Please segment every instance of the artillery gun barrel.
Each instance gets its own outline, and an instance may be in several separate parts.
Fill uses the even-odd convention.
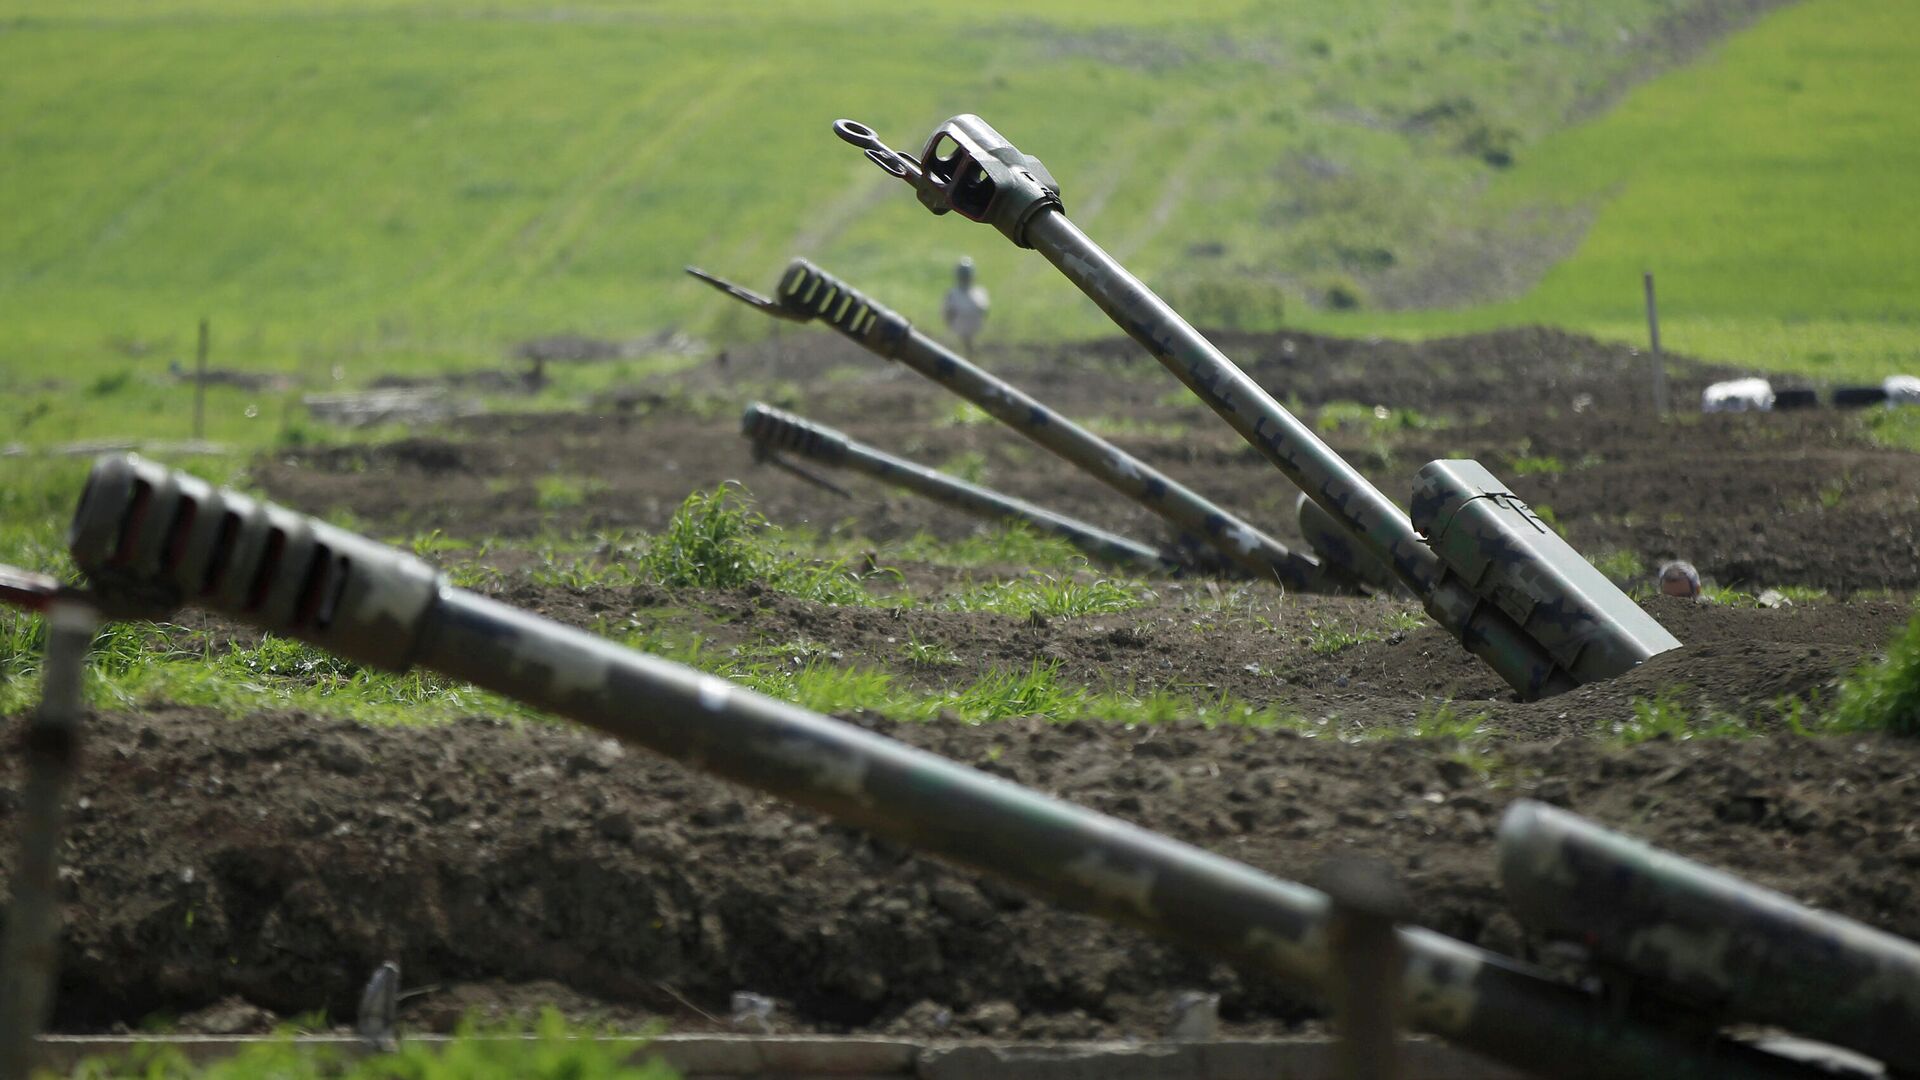
[[[1041,533],[1062,538],[1098,563],[1140,574],[1176,574],[1185,568],[1177,561],[1139,542],[867,446],[834,429],[757,402],[749,405],[742,416],[742,431],[761,452],[788,451],[826,465],[849,469],[987,520],[1022,523]]]
[[[1165,303],[1058,211],[1036,215],[1025,232],[1032,245],[1319,506],[1342,532],[1384,564],[1422,601],[1426,611],[1521,693],[1532,698],[1562,692],[1576,685],[1545,651],[1498,609],[1480,603],[1480,599],[1445,572],[1440,560],[1393,503]]]
[[[1903,1073],[1920,1070],[1920,946],[1840,916],[1814,911],[1786,896],[1606,829],[1544,804],[1521,800],[1508,809],[1499,830],[1499,867],[1505,890],[1520,917],[1540,929],[1573,937],[1592,951],[1596,960],[1635,976],[1634,987],[1722,1018],[1771,1024],[1870,1054]]]
[[[425,561],[306,517],[227,492],[130,456],[101,459],[88,483],[69,541],[76,562],[103,596],[129,595],[162,607],[189,599],[244,622],[389,670],[429,668],[586,724],[688,764],[1023,887],[1069,907],[1126,923],[1324,993],[1331,968],[1325,894],[735,685],[453,587]],[[1402,1009],[1412,1024],[1513,1065],[1573,1077],[1813,1077],[1823,1073],[1711,1036],[1616,1017],[1595,998],[1536,971],[1427,930],[1402,928]]]
[[[1017,245],[1037,250],[1327,513],[1337,529],[1388,567],[1421,601],[1429,614],[1526,698],[1545,696],[1614,674],[1678,643],[1480,468],[1469,462],[1433,462],[1423,469],[1414,507],[1445,511],[1428,518],[1430,534],[1446,532],[1461,505],[1480,502],[1435,549],[1393,503],[1066,216],[1055,181],[1035,157],[1023,153],[977,116],[962,114],[938,127],[917,160],[889,148],[866,126],[842,119],[834,132],[913,187],[922,204],[938,215],[955,210],[971,220],[992,224]]]
[[[770,300],[691,268],[696,277],[772,316],[798,321],[818,318],[877,356],[897,361],[968,401],[1038,445],[1064,459],[1173,525],[1180,549],[1203,560],[1216,551],[1214,558],[1256,578],[1303,590],[1329,591],[1342,585],[1318,559],[1292,550],[1266,533],[928,337],[905,318],[805,259],[792,260]]]

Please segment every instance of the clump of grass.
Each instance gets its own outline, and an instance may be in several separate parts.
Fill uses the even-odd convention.
[[[552,511],[574,508],[585,504],[589,497],[605,490],[605,484],[597,480],[563,474],[548,474],[535,479],[536,504],[541,510]]]
[[[1565,471],[1565,466],[1561,459],[1556,456],[1543,456],[1525,455],[1510,459],[1509,468],[1516,475],[1556,475]]]
[[[249,1080],[256,1077],[297,1080],[675,1080],[680,1074],[658,1059],[636,1060],[646,1045],[647,1037],[621,1036],[570,1027],[556,1009],[546,1009],[527,1039],[509,1028],[484,1029],[468,1021],[448,1043],[403,1043],[397,1051],[370,1056],[345,1056],[335,1047],[303,1046],[288,1038],[252,1046],[230,1057],[196,1065],[178,1048],[165,1046],[139,1050],[124,1058],[96,1058],[83,1062],[72,1075],[78,1080],[136,1076],[149,1080]]]
[[[1610,579],[1616,581],[1638,581],[1647,574],[1647,567],[1637,553],[1624,549],[1617,549],[1598,555],[1588,557],[1593,566]]]
[[[1553,508],[1547,504],[1538,504],[1531,507],[1537,517],[1563,537],[1565,536],[1565,528],[1561,525]]]
[[[1089,417],[1081,425],[1096,434],[1109,438],[1134,436],[1174,440],[1186,438],[1192,431],[1192,424],[1178,421],[1165,422],[1145,421],[1128,415]]]
[[[1354,401],[1336,400],[1323,405],[1316,415],[1315,425],[1322,433],[1329,433],[1345,428],[1357,428],[1376,432],[1387,431],[1420,431],[1439,430],[1447,426],[1446,422],[1409,408],[1391,408],[1383,405],[1367,406]]]
[[[1024,618],[1036,615],[1067,618],[1089,615],[1122,612],[1138,606],[1151,598],[1152,592],[1139,585],[1103,579],[1088,582],[1045,574],[1032,574],[1025,578],[971,587],[949,596],[944,603],[949,610],[995,612]]]
[[[1429,705],[1420,712],[1409,731],[1412,737],[1420,739],[1449,739],[1464,744],[1482,739],[1485,734],[1484,726],[1491,716],[1483,711],[1463,715],[1453,702],[1447,701]]]
[[[1411,632],[1427,625],[1429,621],[1423,612],[1416,610],[1402,610],[1391,613],[1383,620],[1383,624],[1388,632]]]
[[[1350,647],[1379,639],[1382,635],[1375,630],[1311,620],[1306,640],[1310,651],[1319,655],[1332,655]]]
[[[688,495],[667,526],[640,557],[635,569],[661,585],[684,587],[735,588],[760,579],[765,553],[754,534],[766,524],[758,514],[737,502],[735,489],[724,484],[709,491],[696,491]]]
[[[921,668],[956,666],[961,662],[959,657],[948,647],[937,642],[923,641],[910,637],[902,647],[907,663],[911,666]]]
[[[925,532],[918,533],[892,549],[898,559],[961,567],[988,565],[1015,565],[1030,568],[1068,568],[1085,566],[1088,562],[1082,553],[1064,540],[1038,533],[1022,523],[1014,522],[1003,527],[976,533],[951,541],[942,541]]]
[[[1057,678],[1058,664],[1035,661],[1024,671],[995,669],[951,698],[946,705],[970,722],[986,722],[1024,716],[1039,716],[1062,720],[1077,717],[1084,711],[1086,691],[1060,684]]]
[[[1836,730],[1885,730],[1904,735],[1920,734],[1920,608],[1907,626],[1890,644],[1884,660],[1860,667],[1839,685],[1834,707],[1827,720],[1827,725]]]
[[[1862,422],[1869,438],[1878,444],[1920,453],[1920,408],[1908,407],[1893,408],[1867,411]]]
[[[637,559],[633,571],[641,577],[665,586],[734,589],[753,583],[815,601],[834,604],[873,604],[875,600],[842,562],[816,563],[774,551],[781,533],[742,501],[734,487],[724,484],[709,491],[695,491],[687,497],[663,531]]]
[[[1652,698],[1636,697],[1631,700],[1632,718],[1611,724],[1610,733],[1621,743],[1627,745],[1658,739],[1682,741],[1703,737],[1744,737],[1754,734],[1751,724],[1743,718],[1725,713],[1708,706],[1692,706],[1687,701],[1688,687],[1676,685],[1662,688]]]
[[[975,426],[989,421],[992,417],[978,406],[968,402],[962,401],[954,404],[949,408],[944,418],[944,423],[950,426]]]
[[[978,484],[985,482],[990,472],[988,461],[983,453],[969,450],[958,454],[939,467],[940,471],[969,483]]]

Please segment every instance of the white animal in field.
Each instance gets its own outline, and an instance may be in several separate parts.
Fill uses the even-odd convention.
[[[945,323],[950,332],[960,339],[964,352],[971,354],[974,340],[982,328],[990,302],[987,290],[974,282],[974,269],[972,259],[964,257],[957,263],[955,284],[947,291],[943,300],[942,313]]]
[[[1770,383],[1764,379],[1753,377],[1710,384],[1702,393],[1702,412],[1721,412],[1770,411],[1773,407],[1775,395]]]
[[[1886,402],[1889,407],[1904,405],[1920,406],[1920,378],[1912,375],[1890,375],[1882,382],[1886,397]]]

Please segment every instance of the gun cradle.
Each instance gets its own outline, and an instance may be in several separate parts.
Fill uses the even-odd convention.
[[[1613,677],[1662,652],[1680,647],[1680,642],[1607,579],[1481,464],[1470,460],[1439,460],[1422,467],[1414,493],[1410,517],[1450,573],[1460,578],[1469,590],[1500,609],[1581,684]]]

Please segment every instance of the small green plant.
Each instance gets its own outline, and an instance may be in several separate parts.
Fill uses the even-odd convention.
[[[979,484],[985,482],[990,471],[988,461],[984,454],[970,450],[957,455],[950,459],[940,467],[940,471],[969,483]]]
[[[1556,475],[1565,471],[1565,466],[1561,459],[1556,456],[1536,456],[1529,455],[1516,457],[1510,460],[1509,467],[1514,474],[1522,476],[1533,475]]]
[[[552,511],[574,508],[585,504],[588,498],[605,490],[605,483],[596,480],[561,474],[548,474],[535,479],[536,503],[541,510]]]
[[[1058,664],[1035,661],[1024,671],[995,669],[950,699],[949,707],[971,722],[986,722],[1022,716],[1041,716],[1056,719],[1065,719],[1081,714],[1086,692],[1061,685],[1057,679]]]
[[[118,393],[126,388],[132,380],[132,372],[127,369],[115,372],[103,374],[92,381],[85,389],[85,393],[88,397],[97,398],[109,397]]]
[[[1428,625],[1428,620],[1422,611],[1415,610],[1400,610],[1390,614],[1382,621],[1387,633],[1401,632],[1405,633],[1414,631]]]
[[[1920,607],[1904,630],[1890,643],[1885,658],[1878,662],[1861,666],[1839,685],[1833,709],[1828,719],[1829,727],[1840,730],[1885,730],[1905,735],[1920,734]]]
[[[440,1044],[404,1043],[394,1052],[348,1059],[336,1048],[296,1045],[289,1031],[284,1038],[251,1046],[228,1058],[201,1064],[192,1063],[180,1049],[163,1045],[119,1058],[94,1058],[80,1064],[72,1075],[77,1080],[138,1077],[142,1080],[250,1080],[259,1076],[282,1080],[674,1080],[679,1074],[657,1059],[639,1060],[649,1038],[571,1027],[555,1009],[545,1009],[531,1033],[465,1022],[452,1040]]]
[[[1658,738],[1685,739],[1689,731],[1687,704],[1684,699],[1685,687],[1672,686],[1660,689],[1653,698],[1635,697],[1630,702],[1632,717],[1629,721],[1614,723],[1612,733],[1622,742],[1629,745]]]
[[[992,565],[1020,566],[1032,569],[1085,567],[1087,558],[1069,543],[1056,537],[1039,534],[1023,523],[1015,522],[992,530],[973,533],[956,540],[942,541],[923,531],[891,548],[897,559],[961,567]]]
[[[1382,635],[1377,631],[1316,620],[1310,620],[1307,639],[1309,650],[1318,655],[1331,655],[1357,645],[1379,639]]]
[[[1491,715],[1484,711],[1463,715],[1451,700],[1429,705],[1420,712],[1410,730],[1411,736],[1421,739],[1450,739],[1463,744],[1482,739],[1485,734],[1484,727]]]
[[[634,562],[634,572],[640,577],[666,586],[732,589],[752,583],[807,599],[834,604],[871,604],[876,602],[842,561],[816,563],[777,553],[772,549],[782,534],[742,501],[735,487],[725,484],[708,491],[695,491],[686,498],[665,529]]]
[[[1347,428],[1356,428],[1376,434],[1392,431],[1417,431],[1438,430],[1448,426],[1445,422],[1408,408],[1391,408],[1383,405],[1367,406],[1348,400],[1335,400],[1322,405],[1315,418],[1315,427],[1325,434]]]
[[[1610,579],[1617,582],[1625,581],[1629,582],[1641,580],[1647,573],[1646,565],[1636,552],[1625,549],[1616,549],[1594,556],[1588,556],[1593,566]]]
[[[1549,504],[1539,504],[1531,507],[1536,516],[1564,538],[1566,530],[1560,523],[1554,510]]]
[[[1867,411],[1862,422],[1869,439],[1882,445],[1920,453],[1920,408],[1908,406],[1896,408]]]
[[[1682,741],[1703,737],[1745,737],[1755,733],[1750,722],[1745,718],[1719,710],[1708,704],[1690,705],[1688,701],[1688,687],[1675,685],[1662,688],[1652,698],[1636,697],[1631,700],[1632,718],[1612,724],[1609,732],[1620,742],[1627,745],[1658,739]]]
[[[955,666],[961,663],[959,656],[949,648],[937,642],[922,641],[910,637],[902,647],[907,662],[910,666],[924,668]]]
[[[425,559],[439,555],[470,550],[473,546],[470,542],[446,535],[436,527],[430,533],[417,535],[408,542],[409,547],[415,555]]]
[[[961,401],[953,404],[947,411],[943,421],[950,426],[975,426],[991,420],[991,415],[970,402]]]
[[[1713,603],[1735,607],[1756,607],[1756,599],[1753,594],[1733,587],[1702,583],[1701,595]]]
[[[1024,578],[972,587],[947,597],[944,604],[951,611],[989,611],[1024,618],[1036,615],[1066,618],[1127,611],[1144,603],[1153,594],[1143,587],[1106,579],[1084,582],[1073,578],[1037,573]]]

